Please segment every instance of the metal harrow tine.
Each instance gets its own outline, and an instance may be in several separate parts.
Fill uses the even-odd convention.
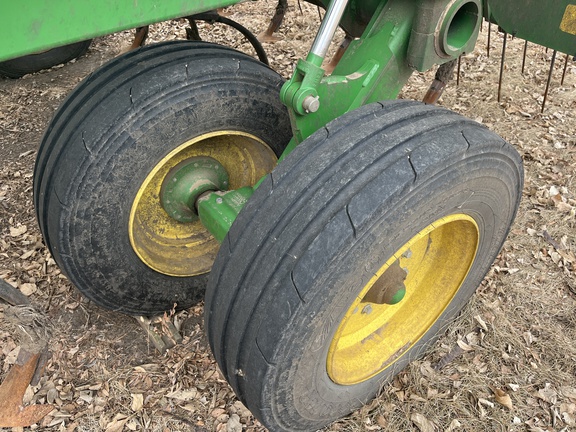
[[[548,77],[542,105],[541,109],[541,113],[543,113],[545,108],[546,103],[549,91],[552,75],[555,63],[557,51],[555,50],[554,50],[552,55],[551,64]]]
[[[436,73],[435,78],[432,83],[423,100],[424,103],[429,104],[435,104],[439,99],[443,93],[446,86],[452,77],[456,63],[456,59],[450,61],[439,66]]]
[[[499,78],[498,89],[498,95],[497,99],[500,104],[501,98],[501,93],[503,77],[504,69],[504,64],[506,52],[507,36],[509,35],[505,32],[504,31],[504,36],[502,50],[501,61]]]
[[[521,70],[521,74],[524,74],[525,68],[526,58],[527,54],[528,42],[526,39],[524,46],[523,53],[522,67]]]
[[[490,51],[491,35],[491,23],[489,20],[488,24],[488,28],[487,45],[487,56],[489,59],[490,55]]]
[[[460,82],[461,64],[462,55],[458,57],[457,72],[457,76],[456,85],[459,86]]]
[[[566,54],[565,61],[563,69],[563,72],[561,80],[561,86],[564,85],[565,78],[567,70],[567,68],[569,60],[569,54]]]

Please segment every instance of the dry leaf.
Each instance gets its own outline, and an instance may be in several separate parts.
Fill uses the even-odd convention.
[[[180,400],[184,401],[188,401],[194,399],[198,396],[198,391],[194,388],[187,390],[181,390],[173,392],[167,395],[166,396],[166,397]]]
[[[567,386],[563,386],[560,388],[560,392],[566,397],[576,400],[576,388]]]
[[[132,403],[131,407],[132,411],[136,412],[140,411],[143,407],[143,400],[144,402],[143,394],[139,393],[135,394],[131,394],[132,398]]]
[[[26,252],[20,256],[20,259],[24,260],[28,258],[34,254],[35,250],[36,249],[33,249]]]
[[[458,340],[457,343],[460,348],[465,351],[473,351],[474,349],[473,347],[467,344],[462,340]]]
[[[455,419],[453,420],[452,420],[449,426],[444,432],[452,432],[456,430],[463,425],[456,419]]]
[[[22,225],[18,227],[10,227],[10,235],[13,237],[17,237],[27,232],[27,227],[26,225]]]
[[[24,295],[29,296],[37,291],[37,287],[36,284],[32,283],[25,283],[20,285],[19,289]]]
[[[421,432],[435,432],[436,428],[434,423],[426,418],[425,416],[419,413],[413,413],[410,418],[410,419],[418,428]]]
[[[106,427],[105,432],[120,432],[123,430],[124,426],[126,423],[130,418],[122,414],[117,414],[112,421],[107,424]]]
[[[513,407],[513,406],[511,398],[506,392],[500,389],[496,388],[491,388],[495,396],[495,398],[496,402],[512,411]]]
[[[474,318],[479,325],[484,331],[488,331],[487,325],[485,321],[484,321],[480,315],[478,315],[474,316]]]
[[[546,383],[544,389],[540,389],[537,393],[537,397],[548,403],[555,404],[557,401],[557,393],[552,387],[550,383]]]

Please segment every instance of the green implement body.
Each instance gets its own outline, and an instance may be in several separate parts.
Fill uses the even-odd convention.
[[[61,0],[51,2],[36,0],[17,2],[4,0],[1,7],[0,22],[0,61],[21,56],[62,45],[148,24],[186,16],[232,5],[239,2],[234,0],[175,1],[143,0],[136,1],[92,0],[83,1]],[[540,1],[536,0],[522,1],[483,0],[484,13],[510,34],[576,56],[576,3],[572,0]],[[371,17],[370,11],[391,1],[365,1],[355,0],[350,2],[343,24],[356,35]],[[433,0],[415,1],[406,0],[405,4],[410,5],[413,14],[437,2]],[[325,6],[330,2],[323,0],[319,2]]]

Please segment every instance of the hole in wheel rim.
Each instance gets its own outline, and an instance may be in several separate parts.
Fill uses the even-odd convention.
[[[168,216],[160,202],[160,191],[164,178],[173,167],[187,159],[199,156],[210,156],[223,165],[229,175],[230,190],[252,185],[274,168],[277,162],[277,157],[268,145],[258,138],[250,134],[238,131],[218,131],[199,136],[180,145],[163,158],[150,172],[139,188],[133,201],[129,221],[129,236],[133,250],[146,265],[154,270],[167,275],[181,277],[195,276],[209,272],[219,247],[218,243],[199,221],[184,223],[179,222]]]
[[[439,219],[421,231],[397,251],[376,273],[362,289],[342,320],[331,342],[327,359],[327,373],[336,384],[349,385],[361,383],[373,377],[392,365],[425,335],[449,305],[469,272],[476,255],[479,236],[478,226],[471,217],[463,214],[456,214]],[[402,299],[397,304],[366,302],[367,294],[384,279],[388,278],[398,285],[401,279],[406,291]],[[397,267],[405,271],[405,280],[397,272],[390,277],[386,273]]]

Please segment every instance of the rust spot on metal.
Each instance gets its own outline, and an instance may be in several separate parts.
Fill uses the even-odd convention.
[[[392,355],[384,362],[382,363],[381,368],[381,369],[385,369],[393,363],[405,353],[411,346],[413,341],[409,341]]]

